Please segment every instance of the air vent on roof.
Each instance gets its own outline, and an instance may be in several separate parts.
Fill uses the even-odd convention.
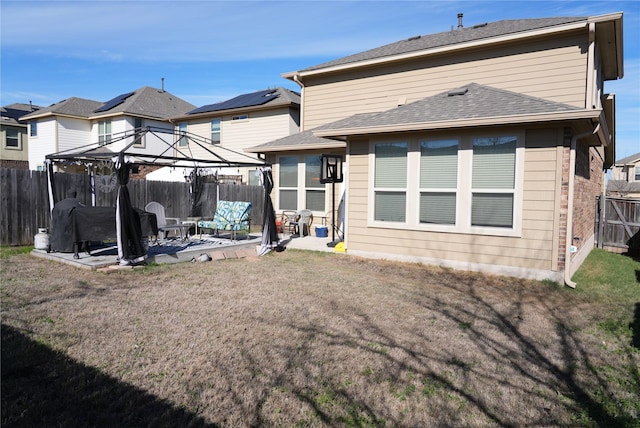
[[[448,95],[449,97],[453,96],[457,96],[464,95],[468,92],[468,88],[459,88],[461,89],[456,89],[449,92],[448,91]]]
[[[418,36],[414,36],[407,39],[407,41],[412,41],[420,39],[421,37],[419,34]]]

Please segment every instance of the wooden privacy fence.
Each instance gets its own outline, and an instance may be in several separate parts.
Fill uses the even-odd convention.
[[[628,248],[629,251],[636,251],[640,250],[640,200],[636,199],[620,198],[610,198],[608,197],[603,200],[599,197],[596,208],[596,230],[597,244],[599,248],[607,247]]]
[[[161,182],[131,179],[128,185],[132,206],[143,209],[148,202],[157,201],[165,207],[167,217],[176,217],[185,219],[189,217],[213,217],[217,200],[244,201],[251,202],[253,206],[252,225],[261,226],[264,200],[264,192],[262,186],[255,186],[232,184],[203,183],[198,192],[192,192],[190,184],[178,182]],[[50,228],[47,176],[46,172],[0,168],[0,245],[32,245],[39,228]],[[89,207],[92,203],[90,176],[83,174],[56,173],[54,181],[57,198],[61,200],[75,192],[75,197]],[[116,206],[117,190],[105,193],[96,190],[96,206]]]

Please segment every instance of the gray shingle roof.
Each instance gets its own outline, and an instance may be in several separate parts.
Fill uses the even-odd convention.
[[[471,83],[462,87],[445,92],[402,106],[378,113],[359,114],[315,128],[315,130],[337,130],[349,128],[361,128],[418,123],[424,123],[481,118],[573,111],[582,110],[577,107],[475,83]]]
[[[622,180],[609,180],[607,183],[607,192],[630,193],[640,193],[640,182],[629,182]]]
[[[195,106],[168,92],[158,89],[150,87],[143,87],[135,91],[132,96],[126,98],[123,103],[119,104],[108,110],[97,113],[92,112],[91,116],[113,115],[115,113],[119,113],[137,116],[143,116],[161,119],[165,119],[182,114],[194,109]],[[101,106],[97,106],[94,110],[98,109]]]
[[[280,148],[285,149],[285,148],[289,149],[293,147],[300,147],[300,149],[307,147],[320,147],[324,146],[331,147],[344,147],[346,143],[339,142],[335,140],[315,136],[312,131],[306,131],[295,134],[275,140],[247,149],[248,152],[259,152],[264,149],[264,151],[276,151]]]
[[[615,162],[616,167],[617,166],[622,166],[630,163],[634,163],[640,161],[640,153],[637,153],[630,156],[621,159]]]
[[[196,114],[200,116],[205,115],[218,115],[227,111],[240,111],[244,110],[248,111],[257,108],[263,109],[266,107],[270,108],[294,104],[295,105],[300,105],[301,98],[299,93],[283,87],[278,87],[278,88],[262,90],[247,94],[242,94],[229,100],[226,100],[218,103],[206,105],[199,108],[194,111],[187,112],[187,115],[192,115]],[[274,97],[266,102],[259,104],[253,104],[241,105],[234,107],[226,107],[227,103],[228,103],[242,97],[249,97],[254,94],[258,94],[265,91],[276,92],[277,96]]]
[[[96,108],[103,104],[101,102],[75,97],[73,97],[59,102],[24,116],[23,119],[28,119],[34,116],[38,116],[49,113],[88,118]]]
[[[383,46],[327,62],[300,70],[302,72],[310,71],[335,66],[376,59],[413,52],[486,39],[556,26],[583,21],[586,23],[588,17],[557,17],[551,18],[508,20],[497,21],[434,34],[413,37]]]
[[[21,118],[27,114],[38,110],[42,108],[38,106],[30,104],[22,103],[15,103],[13,104],[7,105],[0,108],[0,115],[2,118],[2,124],[17,125],[23,123]]]

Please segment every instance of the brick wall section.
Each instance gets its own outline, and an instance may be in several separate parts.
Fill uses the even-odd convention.
[[[579,251],[585,243],[594,234],[596,210],[595,212],[596,199],[602,192],[602,184],[604,179],[603,162],[602,158],[596,148],[586,146],[578,142],[576,149],[576,173],[574,187],[573,237],[578,239],[573,239],[573,245],[577,246]]]
[[[29,165],[28,161],[12,160],[8,160],[0,159],[0,168],[4,168],[17,169],[27,170],[29,169]]]
[[[565,247],[567,230],[568,192],[570,157],[570,147],[564,146],[562,152],[562,171],[561,184],[560,207],[559,232],[558,239],[558,268],[560,271],[564,270],[565,264]]]

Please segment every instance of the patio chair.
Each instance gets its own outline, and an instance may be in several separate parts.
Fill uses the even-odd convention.
[[[197,224],[200,230],[200,239],[202,239],[202,229],[210,229],[215,231],[215,235],[219,237],[220,231],[231,231],[231,240],[236,240],[238,232],[244,232],[249,239],[250,232],[252,205],[250,202],[238,201],[228,201],[220,200],[217,204],[216,211],[212,220],[200,220]]]
[[[155,202],[149,202],[145,207],[145,211],[155,214],[157,222],[158,234],[162,234],[162,240],[166,239],[170,231],[177,232],[180,234],[181,240],[185,240],[188,236],[188,231],[192,224],[182,224],[179,218],[165,217],[165,207],[159,203],[154,201]],[[155,242],[158,242],[158,235],[156,235]]]
[[[311,211],[312,210],[304,209],[297,212],[293,220],[290,221],[289,224],[293,229],[293,235],[297,234],[301,237],[305,236],[310,234],[311,226],[313,222],[313,215]]]

